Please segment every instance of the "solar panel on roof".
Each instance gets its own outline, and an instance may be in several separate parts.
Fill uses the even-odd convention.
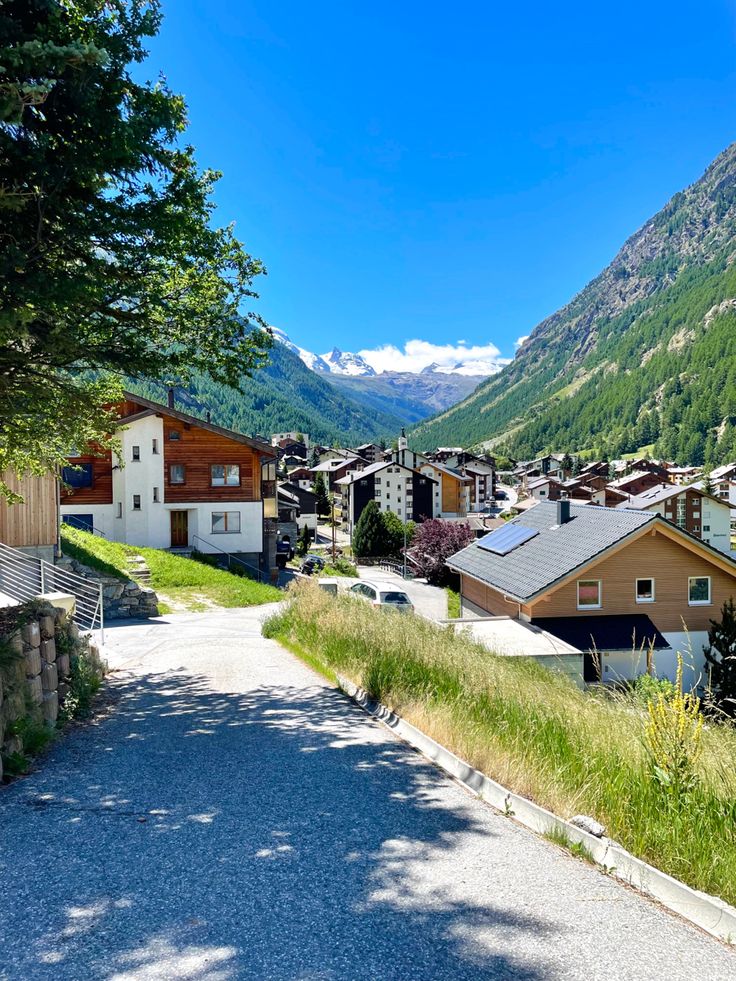
[[[538,535],[539,530],[521,525],[507,525],[504,527],[496,530],[478,540],[478,546],[495,554],[503,556]]]

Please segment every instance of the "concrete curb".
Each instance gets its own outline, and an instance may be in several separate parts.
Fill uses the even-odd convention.
[[[572,842],[582,844],[602,870],[656,900],[670,910],[728,944],[736,944],[736,909],[716,897],[695,890],[632,855],[620,845],[606,837],[598,838],[569,823],[538,805],[500,785],[456,756],[423,732],[371,698],[367,693],[338,674],[338,682],[341,688],[356,704],[385,725],[429,759],[498,810],[538,834],[560,831]]]

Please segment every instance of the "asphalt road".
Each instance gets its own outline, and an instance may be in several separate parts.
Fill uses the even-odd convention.
[[[499,815],[434,769],[278,646],[260,638],[257,610],[164,617],[161,622],[115,628],[107,632],[117,670],[110,682],[111,706],[94,725],[80,728],[58,741],[38,772],[0,792],[0,977],[4,979],[270,979],[302,981],[505,979],[524,981],[615,979],[726,979],[736,977],[736,955],[649,902]]]

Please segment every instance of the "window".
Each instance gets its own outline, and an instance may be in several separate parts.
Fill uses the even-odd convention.
[[[168,433],[168,439],[171,441],[179,441],[181,438],[181,433],[177,430],[170,430]]]
[[[170,482],[173,485],[181,485],[185,483],[186,479],[186,469],[184,464],[171,464],[169,472]]]
[[[226,512],[212,512],[212,519],[211,530],[213,534],[235,534],[240,532],[240,512],[234,511],[228,511]]]
[[[158,439],[153,437],[152,442],[152,454],[154,455],[158,455],[159,451],[158,443]]]
[[[601,594],[601,580],[580,580],[577,584],[577,605],[578,609],[600,609],[602,605]]]
[[[122,519],[123,515],[123,507],[122,502],[118,502],[116,506],[116,517],[120,519]]]
[[[640,578],[636,580],[636,603],[653,603],[655,600],[655,582],[653,578]]]
[[[132,461],[136,462],[140,461],[140,446],[136,445],[132,445]]]
[[[689,605],[709,605],[711,602],[711,582],[710,577],[690,577],[688,581],[688,599]]]
[[[709,525],[705,525],[704,523],[703,528],[703,532],[710,532],[711,530],[711,526]]]
[[[133,511],[141,511],[141,494],[134,494],[132,500],[133,501],[132,506]]]
[[[75,489],[93,487],[94,482],[93,467],[92,463],[69,466],[64,467],[62,471],[62,479],[64,483]]]
[[[157,487],[153,487],[153,502],[155,503],[159,503],[159,488]]]
[[[239,465],[211,465],[211,486],[240,486],[240,470]]]

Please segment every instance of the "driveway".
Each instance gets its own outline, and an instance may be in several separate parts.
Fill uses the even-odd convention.
[[[403,579],[400,575],[390,572],[384,571],[378,567],[358,566],[360,579],[386,581],[396,584],[396,588],[406,593],[413,603],[417,613],[433,621],[444,620],[448,617],[447,594],[444,589],[429,585],[425,582],[420,580]],[[351,580],[351,583],[359,580]]]
[[[58,741],[38,772],[0,791],[0,977],[4,979],[179,979],[283,981],[443,981],[491,979],[546,981],[731,978],[736,971],[735,956],[713,940],[481,803],[365,715],[285,650],[259,636],[261,610],[229,610],[110,628],[110,704],[93,725],[77,729]]]

